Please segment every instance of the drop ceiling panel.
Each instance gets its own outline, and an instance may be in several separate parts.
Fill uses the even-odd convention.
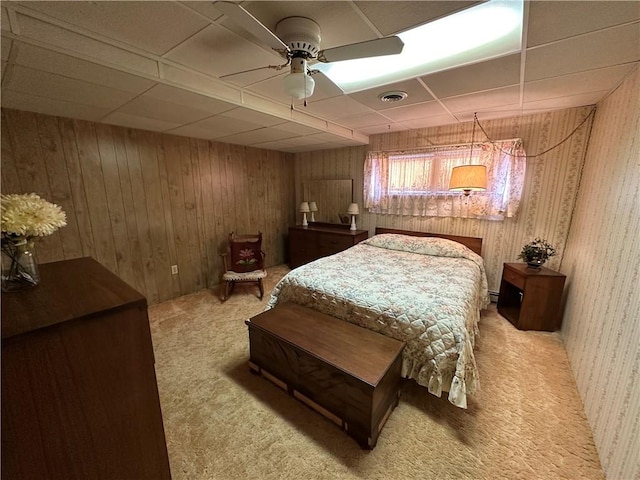
[[[226,137],[221,137],[217,139],[220,141],[230,143],[246,145],[253,145],[257,143],[280,140],[293,137],[293,135],[287,132],[273,128],[261,128],[247,132],[240,133]]]
[[[121,111],[117,111],[110,114],[103,118],[102,122],[125,127],[145,130],[162,132],[180,126],[176,123],[168,122],[144,116],[129,114]]]
[[[318,1],[252,1],[243,3],[243,6],[273,32],[275,32],[277,22],[290,16],[301,16],[309,18],[316,22],[321,27],[321,49],[324,49],[377,38],[376,34],[351,6],[349,2],[337,1],[328,2]]]
[[[158,75],[157,63],[149,58],[70,31],[59,27],[18,13],[18,21],[21,35],[39,42],[51,45],[55,48],[59,48],[78,53],[94,59],[104,64],[118,65],[136,72],[154,76]]]
[[[285,121],[280,118],[246,108],[237,108],[221,115],[227,118],[244,122],[252,128],[256,128],[276,125],[285,123]]]
[[[0,24],[1,30],[11,31],[10,30],[10,25],[8,13],[6,8],[2,7],[1,9],[0,7]]]
[[[386,117],[377,113],[366,113],[357,115],[344,117],[335,120],[336,123],[358,131],[364,127],[371,126],[387,125],[392,122]]]
[[[405,129],[415,129],[432,127],[456,123],[458,122],[457,118],[450,115],[441,115],[435,116],[422,118],[411,120],[403,121],[402,124]]]
[[[384,36],[395,34],[416,26],[444,17],[483,2],[477,1],[450,1],[427,2],[399,1],[393,1],[393,14],[389,15],[389,6],[380,1],[356,1],[356,5]]]
[[[173,60],[181,64],[205,73],[218,77],[239,72],[253,68],[275,64],[281,64],[285,61],[276,53],[270,53],[252,43],[247,41],[218,25],[210,25],[181,44],[167,54],[166,58]]]
[[[292,122],[287,122],[271,128],[282,131],[290,133],[292,137],[302,135],[309,135],[317,133],[320,133],[320,131],[314,128]]]
[[[3,94],[5,89],[25,94],[44,96],[48,98],[102,108],[115,109],[135,97],[133,93],[97,85],[78,80],[19,66],[15,66],[8,80],[7,85],[3,85]]]
[[[96,63],[83,60],[49,50],[22,43],[16,42],[19,47],[15,63],[26,67],[80,80],[98,85],[138,94],[143,92],[153,86],[155,82],[100,65]]]
[[[122,107],[117,111],[130,115],[158,120],[164,122],[173,124],[170,128],[187,123],[191,123],[211,116],[211,114],[203,110],[197,109],[171,102],[161,100],[145,95],[134,99]]]
[[[548,45],[527,50],[525,80],[530,81],[632,62],[640,60],[640,23],[636,23],[628,25],[605,30],[561,41]]]
[[[384,125],[380,125],[365,127],[360,128],[359,131],[365,134],[369,135],[387,133],[406,130],[407,128],[402,124],[394,122],[390,122],[389,124]]]
[[[466,93],[472,90],[487,90],[517,84],[520,80],[520,72],[521,54],[516,54],[445,71],[422,77],[425,83],[438,98],[450,97]]]
[[[366,90],[350,94],[349,97],[375,110],[379,111],[400,106],[404,106],[433,100],[433,98],[420,82],[416,79],[412,79]],[[379,95],[390,91],[403,91],[408,94],[407,98],[399,102],[383,102],[379,99]]]
[[[493,107],[519,103],[519,86],[513,86],[493,90],[443,99],[442,101],[446,108],[450,110],[452,113],[484,110]]]
[[[232,104],[203,95],[184,90],[179,88],[161,84],[159,84],[146,92],[143,96],[161,101],[175,104],[202,112],[209,116],[228,111],[237,107]]]
[[[110,109],[101,108],[42,97],[32,94],[25,94],[13,91],[2,89],[2,107],[16,109],[45,114],[70,118],[100,122],[105,115],[109,113]]]
[[[334,97],[329,99],[317,101],[312,99],[308,101],[308,106],[307,111],[312,114],[330,120],[350,115],[362,113],[368,113],[372,111],[370,108],[346,96],[342,97]]]
[[[78,2],[54,1],[56,2],[19,2],[24,6],[38,11],[98,34],[129,44],[157,55],[161,55],[176,45],[206,26],[209,22],[175,2],[153,1],[148,2],[136,1],[117,2],[101,1],[85,1],[78,5],[72,5]]]
[[[0,43],[1,43],[2,60],[6,62],[9,58],[9,55],[13,41],[11,39],[5,38],[3,37]]]
[[[532,82],[526,82],[524,89],[524,101],[529,102],[600,91],[611,90],[617,86],[634,67],[634,65],[630,64],[601,69]]]
[[[640,7],[637,1],[590,1],[535,1],[529,3],[529,25],[527,37],[528,46],[530,47],[563,39],[635,20],[640,19]]]
[[[445,115],[449,113],[436,101],[432,101],[419,104],[406,106],[401,106],[383,111],[383,115],[395,121],[402,122],[415,119],[436,116]]]

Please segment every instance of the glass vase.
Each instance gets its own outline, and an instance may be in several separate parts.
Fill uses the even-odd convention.
[[[3,238],[1,252],[2,257],[1,274],[1,287],[3,292],[9,292],[32,286],[38,285],[40,279],[36,260],[33,240],[25,237],[17,237],[13,238]]]

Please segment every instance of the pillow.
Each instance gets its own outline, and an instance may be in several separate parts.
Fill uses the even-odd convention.
[[[475,255],[469,248],[457,242],[443,238],[433,237],[420,237],[397,234],[378,234],[360,243],[369,244],[367,245],[393,250],[404,251],[419,254],[437,256],[469,258],[470,253]]]

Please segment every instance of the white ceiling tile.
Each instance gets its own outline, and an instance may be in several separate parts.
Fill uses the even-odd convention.
[[[236,108],[233,104],[203,95],[195,93],[179,88],[167,85],[159,84],[145,92],[144,96],[153,99],[186,107],[204,112],[208,114],[207,116],[218,114]]]
[[[0,7],[0,24],[1,30],[11,31],[10,30],[10,23],[8,13],[6,8],[2,7],[1,9]]]
[[[335,120],[335,122],[349,128],[359,130],[363,127],[374,126],[387,125],[392,122],[387,118],[377,113],[367,113],[340,118]]]
[[[199,132],[198,138],[214,139],[242,132],[253,130],[261,127],[261,125],[255,124],[251,124],[242,120],[228,117],[223,114],[221,114],[183,126],[178,127],[169,132],[181,135],[191,135],[185,132]]]
[[[517,84],[520,80],[520,74],[521,54],[515,54],[444,71],[429,75],[421,78],[436,96],[440,99],[466,93],[470,91],[482,91]]]
[[[531,81],[632,62],[640,60],[640,24],[634,24],[618,27],[564,40],[548,45],[527,49],[526,60],[525,81]]]
[[[87,82],[138,94],[143,92],[155,84],[153,81],[106,67],[94,62],[90,62],[49,50],[18,42],[19,47],[16,59],[16,64],[51,73],[73,78]]]
[[[2,88],[2,108],[18,109],[33,112],[56,116],[86,120],[97,122],[101,120],[111,109],[101,108],[37,96],[33,94],[25,94]]]
[[[249,145],[271,141],[281,140],[295,136],[290,133],[273,127],[269,128],[265,127],[250,131],[250,132],[239,133],[231,136],[218,138],[219,141]]]
[[[415,1],[393,1],[393,15],[389,15],[389,6],[380,1],[355,1],[356,5],[384,36],[395,34],[416,26],[424,24],[449,15],[480,3],[480,1],[457,1],[450,0],[433,2]]]
[[[457,119],[450,115],[440,115],[438,116],[428,117],[411,120],[404,121],[402,122],[404,129],[412,129],[425,128],[458,123]]]
[[[519,103],[519,86],[511,86],[487,91],[447,98],[442,100],[447,109],[453,113],[471,111],[469,110],[482,111],[488,108],[510,104]]]
[[[246,108],[237,108],[221,115],[227,118],[241,121],[255,128],[270,126],[286,123],[280,118]]]
[[[144,95],[132,100],[117,110],[121,113],[158,120],[176,125],[194,122],[213,115],[205,111],[170,102],[166,102],[161,100]]]
[[[296,145],[286,140],[276,140],[278,141],[273,141],[254,144],[252,146],[256,148],[261,148],[273,150],[281,150],[285,148],[291,148]]]
[[[530,102],[542,100],[575,95],[585,93],[609,90],[609,91],[616,87],[623,79],[637,64],[629,64],[584,72],[525,83],[524,90],[524,102]]]
[[[84,1],[77,5],[71,6],[77,2],[57,1],[41,1],[36,2],[25,2],[23,5],[95,33],[129,44],[157,55],[161,55],[206,26],[209,22],[188,9],[175,2],[159,1],[130,1],[120,2],[98,1]]]
[[[586,33],[592,31],[640,19],[640,9],[637,1],[596,1],[590,0],[588,1],[537,1],[529,2],[529,23],[527,41],[529,47],[543,44]]]
[[[4,79],[4,75],[7,67],[7,62],[3,61],[1,61],[1,69],[0,78]]]
[[[178,126],[178,124],[136,115],[129,114],[118,111],[119,112],[114,112],[104,117],[103,122],[109,124],[117,125],[130,128],[134,128],[153,131],[160,131],[160,132],[169,130]]]
[[[381,112],[384,116],[396,121],[402,122],[419,118],[438,116],[447,114],[446,110],[436,101],[432,101],[413,105],[401,106],[385,110]]]
[[[434,99],[418,80],[412,79],[362,91],[349,94],[349,97],[375,110],[379,111],[400,106],[426,102]],[[402,91],[407,93],[408,97],[399,102],[384,102],[379,99],[379,95],[391,91]]]
[[[33,39],[38,42],[47,43],[59,48],[78,53],[97,60],[101,63],[121,66],[130,70],[152,76],[158,76],[157,63],[149,58],[90,38],[33,18],[18,14],[21,35],[27,38]],[[47,3],[57,3],[55,2],[43,2]],[[112,2],[116,3],[126,3],[124,2]],[[78,4],[87,2],[77,2]]]
[[[359,131],[363,133],[368,135],[381,134],[399,131],[406,130],[406,127],[402,124],[394,122],[391,122],[385,125],[380,125],[365,127],[360,128]]]
[[[291,134],[290,137],[301,135],[309,135],[317,133],[320,133],[320,131],[314,128],[292,122],[285,122],[287,123],[280,124],[274,127],[272,127],[273,129],[283,131]]]
[[[185,6],[194,10],[206,17],[212,21],[218,20],[223,14],[219,10],[215,9],[213,2],[207,1],[186,1],[180,2]]]
[[[6,89],[21,93],[47,97],[53,99],[97,107],[115,109],[133,98],[136,94],[93,84],[78,80],[19,66],[15,66],[7,84],[3,86],[3,91]]]
[[[246,5],[247,10],[262,22],[269,29],[274,33],[279,20],[292,16],[300,16],[310,18],[320,26],[322,38],[320,48],[324,49],[377,38],[375,33],[347,2],[337,1],[326,2],[322,1],[254,1]]]
[[[308,106],[306,110],[310,114],[331,120],[341,117],[363,113],[368,113],[372,112],[372,109],[346,96],[341,96],[323,100],[316,101],[312,99],[308,101]]]
[[[190,38],[169,53],[165,57],[181,64],[216,77],[227,75],[262,66],[284,64],[285,60],[276,53],[267,51],[244,39],[218,25],[211,25]]]

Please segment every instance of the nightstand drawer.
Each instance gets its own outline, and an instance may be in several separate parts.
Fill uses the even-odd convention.
[[[525,286],[525,278],[505,267],[503,274],[503,279],[508,282],[517,287],[523,290]]]

